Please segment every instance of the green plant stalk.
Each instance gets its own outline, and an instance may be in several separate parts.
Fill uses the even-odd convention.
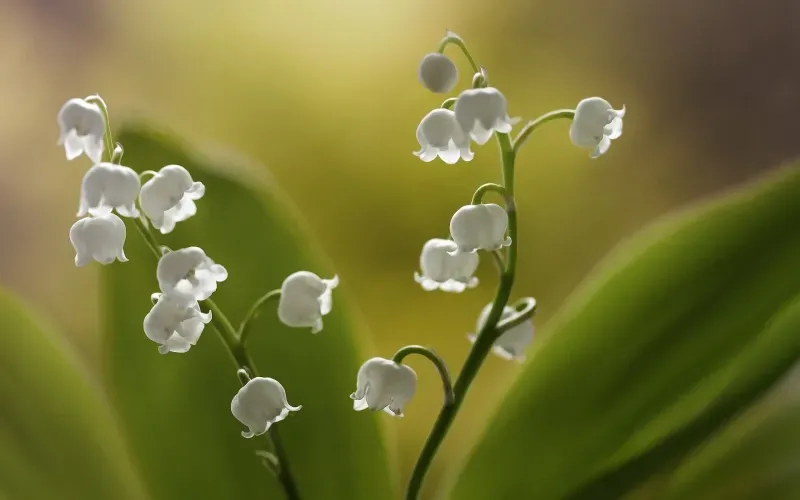
[[[444,406],[453,405],[454,397],[451,379],[446,363],[431,349],[418,345],[410,345],[402,348],[396,352],[392,359],[396,363],[400,364],[405,357],[415,353],[428,359],[434,364],[439,374],[443,384],[444,400]]]
[[[494,301],[486,322],[479,332],[471,350],[455,382],[453,389],[453,404],[443,406],[425,443],[411,476],[406,492],[405,500],[417,500],[426,474],[436,454],[459,410],[471,385],[497,337],[496,327],[509,300],[515,277],[518,244],[517,237],[517,220],[516,207],[513,200],[514,186],[514,163],[516,154],[509,134],[496,133],[501,153],[503,180],[503,187],[509,204],[506,208],[509,221],[509,234],[513,242],[508,250],[505,270],[502,272]]]
[[[212,325],[222,339],[238,369],[244,369],[253,377],[259,376],[253,361],[232,324],[219,307],[210,298],[202,302],[212,313]],[[300,500],[299,490],[290,472],[287,455],[276,426],[271,426],[268,432],[268,439],[279,463],[276,475],[283,488],[288,500]],[[138,231],[157,260],[162,257],[161,247],[155,236],[142,219],[135,218],[134,223]],[[104,137],[106,147],[103,155],[104,159],[111,157],[112,151],[108,146],[114,144],[106,104],[99,96],[92,96],[86,100],[98,104],[103,114],[106,127]],[[248,315],[248,321],[255,313],[252,309]],[[268,300],[263,298],[258,302],[259,306]],[[269,292],[265,297],[271,296]]]

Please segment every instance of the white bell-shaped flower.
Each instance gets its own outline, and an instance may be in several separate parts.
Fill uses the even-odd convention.
[[[415,393],[417,380],[416,372],[409,367],[384,358],[376,357],[365,362],[360,368],[357,375],[357,390],[350,396],[354,401],[354,409],[358,411],[369,409],[374,411],[383,410],[394,416],[402,417],[405,406]]]
[[[92,215],[102,215],[110,212],[115,209],[120,215],[128,217],[139,217],[139,212],[135,205],[140,189],[140,180],[138,174],[131,168],[110,163],[99,163],[90,168],[84,176],[82,183],[80,204],[77,216],[81,217],[88,213]]]
[[[454,109],[455,117],[462,130],[480,145],[486,144],[494,132],[507,133],[511,131],[512,127],[518,120],[510,118],[507,113],[507,102],[502,93],[494,87],[467,89],[458,96]]]
[[[435,238],[426,242],[421,252],[420,261],[421,273],[415,273],[415,281],[421,284],[425,291],[439,290],[458,293],[462,292],[467,288],[472,288],[478,285],[478,278],[473,276],[479,264],[479,258],[477,253],[462,253],[454,254],[459,247],[454,241]]]
[[[126,228],[124,222],[114,214],[109,213],[95,217],[86,217],[75,222],[72,226],[69,234],[70,240],[76,252],[75,262],[76,266],[81,267],[94,260],[106,265],[118,260],[123,263],[129,261],[124,253],[124,245],[126,237]]]
[[[195,200],[202,198],[205,192],[205,186],[200,182],[195,182],[187,170],[179,165],[169,165],[164,167],[142,186],[139,196],[140,205],[144,213],[155,227],[163,234],[167,234],[173,230],[176,223],[187,219],[196,214]]]
[[[620,110],[614,110],[609,102],[599,97],[592,97],[581,100],[575,111],[575,115],[569,131],[569,135],[572,143],[579,147],[592,149],[591,157],[596,158],[605,153],[609,148],[612,140],[621,136],[623,129],[623,118],[625,114],[625,106]]]
[[[176,294],[199,301],[208,299],[217,288],[217,283],[225,280],[228,274],[226,269],[209,258],[200,247],[188,247],[166,253],[160,258],[157,268],[157,277],[161,291],[166,294]]]
[[[428,54],[423,57],[418,70],[418,77],[423,86],[432,92],[437,93],[446,93],[453,89],[458,79],[458,71],[456,66],[451,59],[443,54],[437,52]]]
[[[159,345],[158,351],[162,354],[171,352],[180,353],[185,353],[199,340],[205,325],[209,323],[212,317],[211,312],[202,313],[197,302],[178,295],[161,294],[157,293],[151,297],[155,303],[144,319],[143,326],[146,336],[151,340]]]
[[[450,229],[451,235],[458,247],[456,253],[471,253],[480,250],[494,251],[511,244],[511,238],[505,236],[508,224],[508,215],[502,207],[496,204],[479,204],[463,206],[453,216],[450,223]]]
[[[315,334],[320,332],[323,327],[322,316],[326,315],[332,310],[332,290],[338,286],[339,280],[337,275],[330,279],[322,279],[315,274],[307,271],[298,271],[287,277],[282,284],[281,293],[277,310],[279,320],[288,326],[300,328],[311,328],[311,332]]]
[[[514,327],[503,333],[493,344],[492,351],[501,358],[521,362],[525,360],[525,351],[532,341],[534,337],[534,326],[532,320],[528,320]],[[477,333],[484,327],[493,305],[490,303],[483,308],[478,318],[476,328]],[[512,306],[505,306],[502,313],[500,321],[507,319],[515,315],[517,312]],[[468,337],[471,342],[476,341],[476,334],[469,334]]]
[[[58,144],[64,146],[67,159],[72,160],[84,153],[95,163],[101,162],[104,145],[105,121],[103,114],[99,106],[79,98],[68,99],[59,112],[57,118],[60,130]]]
[[[284,420],[291,411],[299,411],[303,406],[292,406],[288,403],[285,390],[281,384],[272,378],[257,377],[250,380],[240,389],[231,402],[231,411],[234,417],[247,427],[248,431],[242,431],[242,437],[250,438],[266,433],[272,424]]]
[[[469,138],[462,130],[456,120],[453,111],[447,109],[439,108],[428,113],[419,124],[416,131],[416,137],[422,149],[413,153],[425,162],[430,162],[438,156],[445,162],[449,164],[455,164],[459,158],[465,161],[470,161],[474,156],[470,149]]]

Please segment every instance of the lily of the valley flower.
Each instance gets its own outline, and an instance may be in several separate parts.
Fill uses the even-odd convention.
[[[160,258],[157,268],[157,277],[161,291],[166,294],[177,294],[188,299],[193,299],[198,301],[208,299],[217,288],[217,283],[225,280],[228,275],[226,269],[209,258],[200,247],[188,247],[166,253]]]
[[[479,204],[463,206],[453,216],[450,223],[450,229],[451,235],[458,248],[454,253],[472,253],[479,249],[491,251],[497,250],[504,246],[508,246],[512,243],[510,237],[505,237],[508,223],[508,215],[502,207],[496,204]]]
[[[288,403],[285,390],[281,384],[272,378],[257,377],[250,380],[240,389],[231,402],[231,412],[235,418],[248,427],[248,431],[242,431],[242,437],[251,438],[265,433],[272,424],[284,420],[291,411],[299,411],[303,406],[292,406]]]
[[[71,228],[69,234],[70,240],[76,252],[75,262],[76,266],[81,267],[94,260],[106,265],[118,260],[124,263],[128,260],[124,253],[124,245],[126,237],[126,230],[124,222],[114,214],[109,213],[95,217],[86,217],[75,222]]]
[[[140,188],[140,182],[138,174],[131,168],[110,163],[99,163],[90,168],[84,176],[82,183],[80,204],[77,216],[82,217],[88,213],[92,215],[102,215],[110,212],[115,209],[120,215],[128,217],[139,217],[139,212],[135,204]]]
[[[422,149],[413,153],[424,161],[429,162],[438,156],[445,162],[449,164],[455,164],[459,158],[465,161],[470,161],[474,156],[470,149],[469,138],[462,130],[455,118],[454,112],[448,109],[438,108],[428,113],[421,121],[416,130],[416,137]]]
[[[479,258],[477,253],[461,253],[454,255],[450,252],[456,252],[458,245],[450,240],[434,238],[426,242],[421,253],[420,260],[421,274],[415,272],[415,281],[421,284],[426,291],[439,290],[458,293],[462,292],[467,288],[472,288],[478,285],[478,278],[473,276],[479,264]]]
[[[155,228],[159,229],[162,234],[167,234],[173,230],[176,223],[187,219],[196,213],[195,200],[202,198],[205,192],[205,186],[200,182],[194,182],[188,171],[183,167],[176,165],[168,165],[163,168],[143,185],[139,194],[140,206]]]
[[[417,378],[416,373],[409,367],[384,358],[376,357],[365,362],[360,368],[357,375],[357,390],[350,396],[354,401],[354,410],[359,411],[366,409],[375,410],[383,410],[394,416],[402,417],[405,406],[415,393]]]
[[[159,345],[158,351],[162,354],[171,352],[180,353],[185,353],[199,340],[205,325],[211,321],[211,312],[202,313],[197,302],[180,296],[156,293],[151,296],[155,303],[144,319],[143,326],[146,336],[151,340]]]
[[[445,93],[450,91],[456,85],[458,78],[458,70],[452,60],[443,54],[439,53],[429,53],[423,57],[418,70],[418,77],[423,86],[432,92],[437,93]]]
[[[79,98],[68,99],[59,112],[57,118],[60,130],[58,144],[64,146],[67,159],[72,160],[84,153],[95,163],[100,163],[104,147],[105,120],[102,112],[97,104],[91,103]]]
[[[625,114],[625,106],[620,110],[614,110],[609,102],[599,97],[592,97],[581,100],[575,111],[575,115],[569,131],[570,138],[573,144],[580,147],[592,149],[591,157],[596,158],[605,153],[609,148],[612,140],[621,136],[623,129],[623,118]]]
[[[521,362],[525,361],[525,356],[524,352],[532,341],[534,336],[534,326],[531,320],[527,320],[521,324],[514,327],[503,333],[493,344],[492,351],[501,358]],[[491,303],[483,308],[478,318],[476,328],[477,333],[484,327],[493,305]],[[505,306],[502,313],[500,321],[507,319],[515,315],[517,312],[512,306]],[[476,340],[476,334],[469,334],[468,337],[472,343]]]
[[[298,271],[287,277],[282,284],[281,293],[277,310],[279,320],[288,326],[302,328],[311,328],[311,332],[315,334],[320,332],[323,327],[322,316],[326,315],[332,310],[332,290],[338,286],[339,280],[337,275],[330,279],[322,279],[315,274],[307,271]]]
[[[493,87],[467,89],[458,96],[454,109],[455,117],[462,130],[480,145],[486,144],[495,131],[502,133],[509,133],[517,119],[513,119],[508,116],[506,99],[500,91]]]

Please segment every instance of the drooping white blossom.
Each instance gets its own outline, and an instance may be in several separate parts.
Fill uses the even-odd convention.
[[[521,362],[525,361],[525,351],[532,341],[534,337],[534,326],[532,320],[529,319],[503,333],[493,344],[492,351],[501,358]],[[478,318],[476,326],[476,332],[479,332],[484,327],[493,305],[490,303],[483,308]],[[500,322],[515,315],[517,312],[512,306],[505,306],[501,315]],[[471,342],[476,341],[476,334],[469,334],[468,337]]]
[[[287,277],[282,284],[281,293],[277,310],[279,320],[288,326],[300,328],[311,328],[311,332],[315,334],[320,332],[323,327],[322,316],[326,315],[332,310],[332,290],[338,286],[339,280],[337,275],[330,279],[322,279],[315,274],[308,271],[298,271]]]
[[[478,285],[478,278],[473,276],[479,264],[479,258],[477,253],[463,253],[453,254],[459,247],[454,241],[435,238],[426,242],[421,252],[420,261],[421,274],[415,272],[415,281],[420,284],[426,291],[439,290],[458,293],[462,292],[467,288],[472,288]]]
[[[625,114],[625,105],[619,110],[614,110],[609,102],[599,97],[592,97],[581,100],[575,109],[575,115],[570,128],[569,135],[573,144],[579,147],[592,149],[590,156],[596,158],[608,151],[612,140],[621,137],[623,129],[623,118]]]
[[[454,107],[455,118],[460,125],[461,129],[480,145],[486,144],[494,132],[507,133],[511,131],[513,125],[518,120],[508,117],[506,99],[500,91],[493,87],[466,89],[458,97]]]
[[[420,83],[430,91],[436,93],[445,93],[450,91],[456,85],[458,78],[458,71],[456,66],[451,59],[443,54],[437,52],[428,54],[423,57],[418,70],[418,76]]]
[[[92,215],[102,215],[110,212],[115,209],[120,215],[128,217],[139,217],[139,212],[136,206],[136,200],[139,194],[140,186],[140,180],[138,174],[131,168],[110,163],[98,163],[90,168],[84,176],[82,183],[80,204],[77,216],[81,217],[88,213]]]
[[[184,296],[157,293],[152,295],[152,299],[155,303],[144,319],[143,326],[146,336],[151,340],[159,345],[158,349],[161,354],[173,353],[185,353],[199,340],[205,325],[209,323],[212,317],[211,312],[202,313],[196,300],[189,300]]]
[[[384,358],[376,357],[365,362],[360,368],[357,375],[357,390],[350,396],[354,401],[354,409],[358,411],[369,409],[374,411],[383,410],[393,416],[402,417],[405,406],[415,393],[417,377],[413,369],[405,365]]]
[[[508,224],[508,215],[502,207],[496,204],[479,204],[463,206],[453,216],[450,223],[451,236],[457,245],[457,253],[470,253],[479,250],[494,251],[511,244],[511,238],[505,236]]]
[[[57,119],[60,130],[58,144],[64,146],[67,159],[72,160],[84,153],[95,163],[101,162],[104,145],[105,121],[103,114],[99,106],[79,98],[72,98],[67,101],[59,111]]]
[[[164,234],[171,232],[174,228],[176,223],[187,219],[196,213],[195,200],[202,198],[205,192],[205,186],[200,182],[195,182],[187,170],[179,165],[169,165],[164,167],[142,186],[139,196],[140,206],[154,227]]]
[[[188,247],[166,253],[160,258],[157,268],[157,277],[161,291],[166,294],[177,294],[183,297],[199,301],[208,299],[217,288],[217,283],[225,280],[228,275],[226,269],[209,258],[200,247]]]
[[[470,149],[469,138],[463,131],[456,120],[454,112],[448,109],[438,108],[428,113],[421,121],[416,130],[416,136],[421,149],[413,153],[424,161],[429,162],[438,157],[448,164],[454,164],[460,159],[470,161],[474,156]]]
[[[284,420],[290,412],[300,410],[302,406],[291,406],[288,402],[284,387],[273,378],[256,377],[250,380],[240,389],[231,402],[231,412],[235,418],[248,427],[248,431],[242,431],[242,437],[250,438],[266,433],[272,424]]]
[[[124,222],[115,214],[109,213],[95,217],[85,217],[75,222],[72,226],[69,234],[70,240],[76,252],[75,262],[76,266],[81,267],[94,260],[106,265],[118,260],[123,263],[129,261],[124,253],[124,245],[126,237],[126,230]]]

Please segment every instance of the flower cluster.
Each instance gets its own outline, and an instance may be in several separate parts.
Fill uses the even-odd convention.
[[[416,138],[421,148],[413,153],[426,163],[438,158],[449,164],[473,160],[472,141],[479,146],[486,144],[493,135],[508,136],[519,119],[509,117],[506,98],[500,90],[489,85],[486,69],[476,67],[459,36],[449,31],[438,52],[426,54],[419,65],[418,78],[423,86],[434,93],[449,93],[458,82],[458,68],[442,51],[448,43],[460,45],[475,70],[472,85],[424,116],[416,129]],[[459,208],[450,219],[450,239],[432,238],[423,245],[420,257],[420,271],[413,276],[426,292],[436,290],[459,293],[478,285],[478,278],[474,276],[479,264],[478,251],[492,252],[502,267],[504,260],[501,251],[514,243],[509,232],[509,213],[514,210],[513,193],[507,192],[503,186],[490,185],[504,196],[506,207],[491,203],[482,203],[477,192],[471,204]],[[505,144],[522,143],[536,126],[554,116],[573,118],[568,137],[574,145],[592,150],[591,157],[596,158],[608,150],[611,140],[620,137],[625,109],[615,110],[604,98],[592,97],[580,101],[575,109],[553,112],[529,123],[515,142],[505,138]],[[403,407],[414,393],[416,378],[414,371],[394,360],[374,358],[366,362],[358,372],[356,392],[352,396],[355,409],[385,410],[393,415],[401,416]],[[506,304],[489,303],[479,314],[476,333],[488,330],[493,339],[491,350],[503,359],[522,361],[526,349],[533,339],[534,329],[531,319],[507,323],[520,317],[520,311]],[[476,343],[479,333],[468,335],[469,340]],[[507,328],[499,330],[500,324],[509,324]],[[492,324],[486,325],[495,311]]]
[[[122,147],[117,145],[113,154],[109,150],[111,139],[106,103],[98,96],[90,96],[84,99],[74,98],[65,103],[58,115],[60,131],[59,144],[64,146],[69,161],[85,153],[93,163],[83,177],[77,220],[70,230],[70,239],[76,252],[75,265],[83,266],[94,260],[106,265],[118,260],[126,263],[124,247],[127,232],[122,217],[134,222],[143,233],[153,238],[147,242],[159,257],[155,273],[160,291],[151,295],[152,307],[142,320],[145,336],[156,344],[160,353],[186,353],[198,342],[204,329],[213,319],[211,309],[204,313],[200,304],[208,304],[219,283],[227,279],[228,271],[208,256],[202,248],[194,246],[173,250],[151,243],[156,240],[151,227],[163,234],[171,233],[178,223],[197,214],[197,203],[205,194],[205,184],[195,181],[183,166],[167,165],[157,171],[146,171],[141,174],[120,164]],[[338,277],[323,279],[309,271],[299,271],[286,278],[279,291],[278,317],[286,326],[311,329],[313,334],[323,329],[322,317],[332,310],[332,291],[338,284]],[[274,379],[248,376],[248,380],[232,401],[231,410],[234,416],[250,429],[242,435],[249,437],[262,434],[274,423],[284,419],[289,412],[301,409],[288,404],[283,386]],[[243,339],[234,332],[231,342],[243,343]],[[250,371],[254,367],[239,367]]]

